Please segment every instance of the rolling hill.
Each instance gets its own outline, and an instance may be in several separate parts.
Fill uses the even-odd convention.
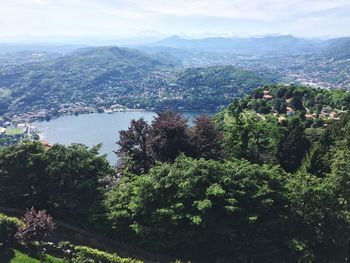
[[[79,49],[72,54],[47,61],[39,63],[28,63],[20,65],[3,66],[0,71],[0,87],[4,90],[11,91],[7,99],[9,109],[30,108],[47,108],[48,104],[56,105],[60,103],[65,103],[73,101],[77,102],[81,101],[91,103],[98,93],[101,97],[109,97],[117,94],[121,95],[124,93],[131,94],[139,92],[140,84],[145,77],[151,72],[163,69],[171,69],[173,66],[152,58],[146,54],[136,50],[124,48],[112,47],[101,47],[97,48]],[[2,111],[7,110],[3,107]]]
[[[271,76],[259,74],[251,70],[243,70],[230,66],[188,69],[179,68],[177,58],[158,52],[151,54],[134,49],[114,47],[80,48],[68,55],[36,63],[29,63],[14,65],[7,65],[0,67],[0,113],[14,114],[45,110],[47,115],[54,116],[67,104],[79,104],[79,107],[89,107],[89,110],[108,107],[114,104],[120,104],[130,108],[138,107],[153,109],[168,107],[190,110],[214,110],[229,103],[232,98],[240,96],[261,85],[268,83],[277,78]]]

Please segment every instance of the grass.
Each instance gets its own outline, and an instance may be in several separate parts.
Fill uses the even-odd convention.
[[[67,262],[63,260],[49,255],[45,256],[45,259],[41,260],[31,257],[20,251],[15,249],[9,249],[3,250],[5,249],[0,249],[0,262],[3,263],[65,263]]]
[[[12,128],[14,129],[9,129],[6,131],[6,135],[11,136],[19,135],[23,134],[23,133],[22,129],[18,128]]]

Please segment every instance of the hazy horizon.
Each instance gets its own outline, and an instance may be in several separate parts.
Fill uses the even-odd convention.
[[[350,36],[350,16],[350,2],[345,0],[328,1],[324,0],[312,0],[308,1],[294,0],[287,1],[273,0],[253,0],[249,1],[237,0],[218,0],[214,2],[207,0],[195,0],[191,1],[179,0],[152,0],[148,1],[140,0],[68,0],[2,0],[2,6],[0,10],[0,42],[26,42],[73,43],[90,39],[99,39],[103,41],[136,39],[145,41],[161,39],[175,34],[185,38],[197,38],[223,36],[228,37],[246,37],[270,35],[290,35],[307,38],[326,38]]]

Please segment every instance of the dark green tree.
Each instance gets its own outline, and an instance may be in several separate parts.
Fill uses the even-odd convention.
[[[214,122],[209,116],[203,115],[196,118],[194,122],[194,125],[191,130],[191,140],[195,147],[195,156],[198,158],[203,158],[208,159],[219,160],[223,158],[222,139],[222,135],[220,131],[216,128]]]
[[[278,153],[279,163],[286,171],[291,172],[295,172],[299,167],[301,163],[309,149],[310,143],[305,135],[305,129],[302,125],[298,119],[293,119],[290,124],[289,131],[285,136],[286,137],[281,137],[279,144]]]
[[[102,199],[103,195],[103,189],[108,183],[109,176],[113,176],[114,172],[105,157],[99,155],[99,145],[90,149],[84,145],[76,144],[67,147],[62,145],[56,145],[47,147],[38,142],[25,142],[18,145],[4,149],[0,153],[0,204],[4,206],[19,208],[26,208],[35,206],[40,209],[45,209],[58,218],[70,220],[80,220],[82,224],[95,212],[94,209]]]
[[[119,158],[118,162],[118,166],[120,170],[129,169],[132,173],[139,174],[146,173],[149,169],[152,161],[151,158],[151,154],[149,145],[150,133],[150,127],[146,121],[142,118],[138,120],[132,120],[129,128],[125,131],[120,131],[119,136],[119,140],[117,143],[119,147],[117,154]]]

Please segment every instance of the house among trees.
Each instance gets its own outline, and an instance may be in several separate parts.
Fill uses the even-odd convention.
[[[329,106],[325,106],[327,107],[323,107],[322,112],[322,114],[328,116],[333,110],[333,108]]]
[[[329,118],[335,120],[339,120],[340,118],[338,116],[337,112],[333,111],[329,113]]]
[[[287,116],[292,115],[296,114],[295,113],[293,109],[291,107],[287,107]]]
[[[316,117],[316,115],[314,114],[307,113],[306,115],[305,113],[305,118],[308,119],[315,119]]]
[[[263,98],[265,101],[269,101],[273,99],[273,96],[270,95],[270,91],[268,90],[264,90],[263,93]]]

